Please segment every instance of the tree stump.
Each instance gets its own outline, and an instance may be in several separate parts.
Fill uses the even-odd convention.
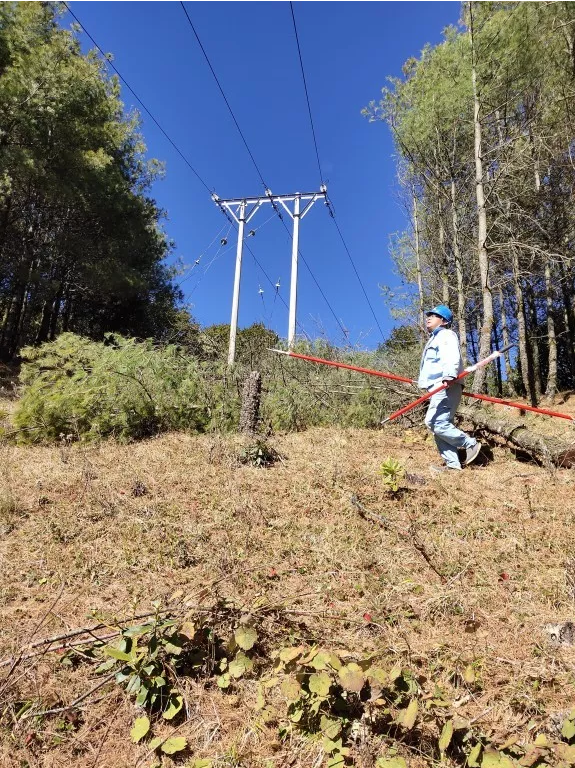
[[[241,433],[254,434],[257,430],[259,419],[261,396],[261,374],[257,371],[252,371],[246,379],[244,384],[242,398],[242,403],[239,428]]]

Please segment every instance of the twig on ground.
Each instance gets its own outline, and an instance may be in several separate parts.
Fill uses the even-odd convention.
[[[110,716],[108,725],[106,729],[102,739],[100,743],[94,760],[92,764],[92,768],[97,768],[99,758],[105,742],[107,738],[112,726],[115,721],[114,717]]]
[[[102,642],[118,636],[120,633],[119,631],[114,633],[98,637],[93,636],[92,639],[87,639],[79,640],[69,643],[64,643],[51,647],[46,647],[40,650],[26,654],[20,654],[19,656],[6,659],[0,662],[0,668],[12,664],[15,658],[19,663],[23,661],[45,655],[45,654],[73,648],[77,646],[89,645],[98,642]]]
[[[442,582],[446,582],[446,577],[433,562],[423,543],[419,538],[418,532],[415,528],[413,520],[410,525],[409,533],[411,541],[414,547],[422,556],[425,561],[434,573],[439,577]]]
[[[63,581],[56,597],[42,616],[40,620],[36,625],[31,634],[30,639],[37,633],[57,604],[63,593],[65,584]],[[6,666],[11,663],[10,669],[4,678],[0,687],[0,694],[4,692],[8,684],[9,679],[18,665],[22,660],[22,653],[0,666]]]
[[[409,539],[413,546],[421,555],[433,572],[445,583],[446,577],[433,562],[423,543],[420,539],[417,531],[412,520],[407,531],[392,523],[384,517],[373,512],[360,503],[355,493],[350,500],[353,506],[357,508],[362,516],[377,522],[387,530],[393,531],[405,538]]]
[[[101,688],[109,682],[115,677],[116,672],[113,672],[88,691],[83,694],[69,705],[39,712],[30,712],[23,714],[19,721],[23,721],[32,717],[40,717],[54,714],[58,714],[75,708],[92,694]]]
[[[360,503],[356,495],[353,494],[350,500],[352,505],[358,509],[362,517],[376,521],[388,530],[397,530],[397,528],[384,517],[367,509],[364,505]]]

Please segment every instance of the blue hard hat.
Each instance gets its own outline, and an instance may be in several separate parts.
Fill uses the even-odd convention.
[[[440,304],[425,312],[426,315],[434,314],[437,315],[446,321],[446,322],[451,323],[453,319],[453,314],[451,310],[445,305]]]

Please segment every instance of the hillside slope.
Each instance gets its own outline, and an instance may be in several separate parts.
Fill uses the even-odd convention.
[[[0,657],[7,661],[34,642],[97,623],[117,626],[117,619],[151,611],[152,600],[181,616],[214,609],[232,629],[247,614],[260,636],[255,669],[224,691],[209,676],[185,675],[181,681],[187,718],[159,725],[160,736],[169,725],[187,740],[188,750],[179,764],[226,766],[327,765],[321,741],[293,731],[285,741],[277,738],[282,722],[281,695],[268,691],[275,714],[262,720],[257,681],[264,678],[275,648],[315,643],[355,660],[373,653],[413,670],[422,721],[408,737],[380,727],[350,740],[349,764],[372,767],[393,746],[410,766],[428,765],[441,756],[429,740],[445,718],[422,714],[424,701],[441,701],[488,744],[500,747],[513,735],[521,745],[540,732],[553,737],[574,704],[575,647],[551,642],[544,626],[575,619],[575,503],[573,470],[552,471],[516,460],[506,448],[494,446],[489,459],[460,473],[433,475],[428,468],[438,457],[424,432],[317,429],[272,440],[282,459],[266,470],[237,462],[242,440],[236,437],[169,435],[137,444],[19,448],[1,445],[0,528],[1,595]],[[34,713],[67,706],[99,683],[89,651],[82,657],[63,649],[5,664],[0,670],[0,765],[5,766],[80,767],[172,764],[171,757],[154,758],[148,747],[130,742],[129,732],[137,710],[121,688],[112,682],[64,713],[31,718]],[[387,456],[399,460],[408,473],[396,495],[387,488],[377,470]],[[366,508],[387,519],[387,528],[361,516],[349,500],[354,494]],[[445,765],[464,765],[464,743],[442,757]]]

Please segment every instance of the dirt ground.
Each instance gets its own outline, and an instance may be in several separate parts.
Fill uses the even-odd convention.
[[[117,619],[151,611],[152,602],[182,610],[226,604],[246,615],[267,604],[266,630],[270,645],[318,642],[344,655],[381,654],[415,668],[426,682],[457,692],[457,713],[495,743],[553,730],[575,703],[575,646],[553,643],[545,626],[575,619],[575,470],[551,470],[518,460],[502,445],[487,446],[480,462],[459,473],[433,474],[428,467],[438,459],[425,431],[392,427],[382,431],[321,429],[275,437],[269,441],[283,458],[268,470],[238,463],[241,438],[171,434],[135,444],[70,445],[26,447],[0,443],[0,660],[0,765],[4,768],[112,768],[174,764],[171,757],[158,758],[128,737],[137,710],[120,687],[111,682],[63,714],[19,718],[17,713],[24,703],[32,713],[66,707],[98,683],[91,661],[65,666],[60,652],[47,652],[27,658],[34,642],[94,625],[104,615],[109,626],[117,626]],[[187,739],[189,750],[177,764],[195,767],[203,757],[213,766],[325,766],[321,742],[295,734],[279,741],[277,724],[262,724],[255,703],[258,682],[254,673],[229,693],[205,678],[183,681],[187,718],[176,730]],[[393,494],[378,471],[388,456],[399,461],[407,473]],[[368,751],[352,748],[349,765],[373,766],[385,743],[375,735]],[[403,753],[409,766],[431,765],[412,746]],[[384,527],[350,503],[352,497],[390,523]],[[474,684],[461,687],[461,670],[473,666]],[[562,423],[551,428],[572,441],[572,427]],[[558,408],[575,410],[573,397]]]

